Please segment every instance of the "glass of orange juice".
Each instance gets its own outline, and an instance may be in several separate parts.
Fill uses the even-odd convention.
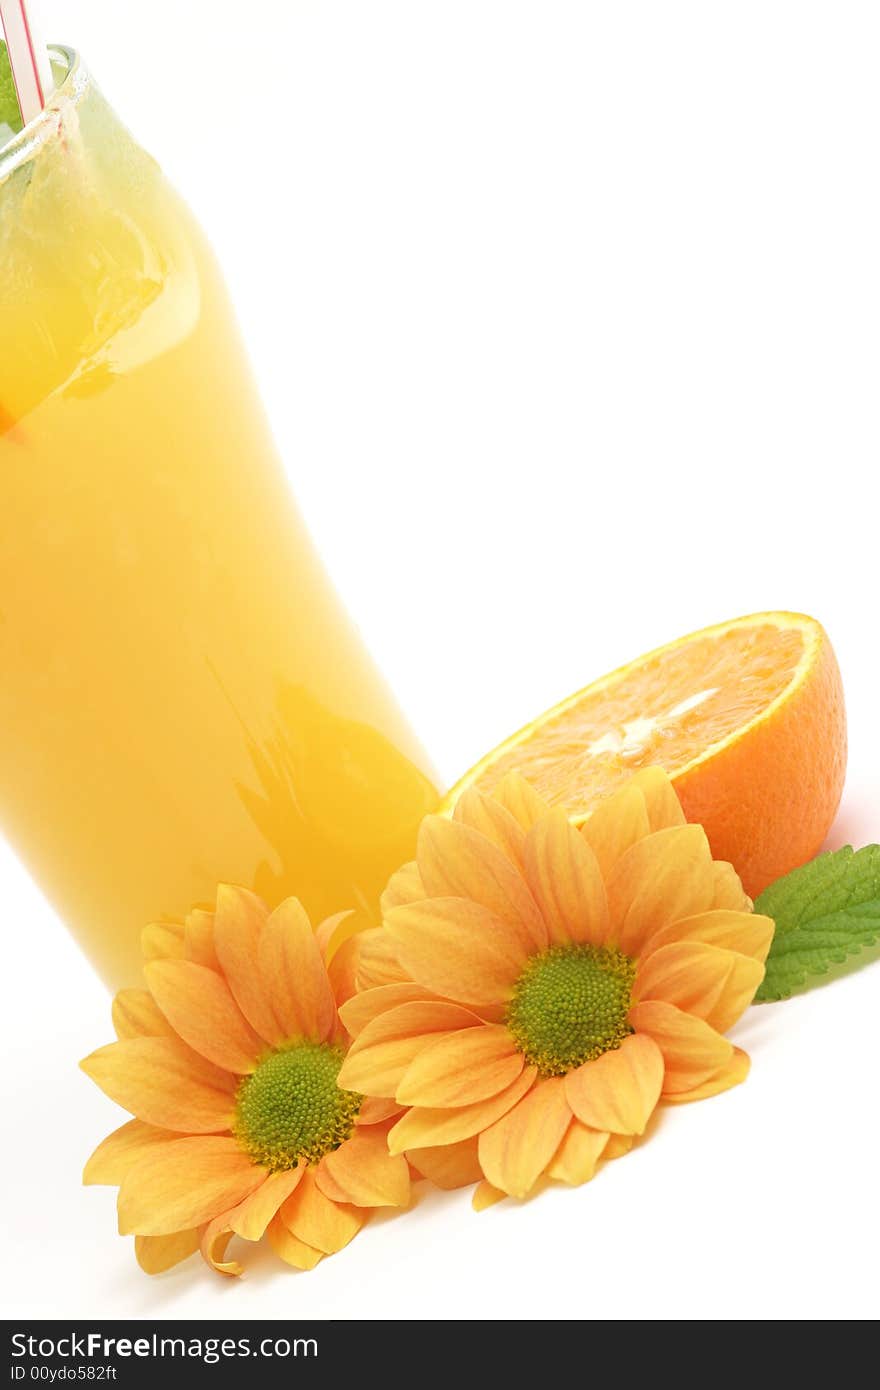
[[[369,921],[387,875],[412,852],[417,824],[437,799],[426,760],[348,619],[309,540],[272,443],[212,253],[184,204],[120,123],[73,52],[54,50],[56,90],[42,114],[0,147],[0,487],[0,825],[107,982],[115,987],[138,979],[140,930],[148,921],[180,919],[192,905],[211,902],[218,880],[250,886],[272,903],[295,892],[315,918],[351,906]]]

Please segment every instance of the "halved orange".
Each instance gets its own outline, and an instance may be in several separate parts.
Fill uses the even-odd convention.
[[[489,792],[508,771],[520,771],[550,803],[561,805],[580,822],[635,769],[658,763],[670,773],[689,820],[704,824],[715,858],[732,861],[751,895],[817,853],[828,831],[840,800],[846,765],[846,721],[840,672],[829,638],[817,620],[792,612],[767,612],[736,619],[678,639],[601,678],[540,716],[483,758],[449,793],[444,804],[448,809],[467,786]]]

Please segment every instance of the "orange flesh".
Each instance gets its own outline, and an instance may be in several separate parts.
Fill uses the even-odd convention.
[[[541,720],[473,779],[480,790],[489,791],[512,769],[527,777],[550,803],[563,804],[572,812],[585,811],[640,767],[659,763],[672,775],[756,719],[792,683],[806,648],[802,629],[763,625],[731,627],[728,631],[685,640],[623,669],[583,693],[560,711]]]

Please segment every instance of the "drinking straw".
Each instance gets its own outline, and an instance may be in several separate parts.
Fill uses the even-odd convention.
[[[38,116],[54,86],[47,48],[40,40],[34,26],[32,0],[0,0],[0,19],[5,37],[12,75],[23,123],[26,124]]]

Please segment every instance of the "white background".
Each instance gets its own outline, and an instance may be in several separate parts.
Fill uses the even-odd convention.
[[[878,8],[860,3],[561,3],[476,0],[320,1],[42,0],[46,36],[80,47],[116,107],[185,192],[212,235],[225,267],[292,481],[337,582],[446,780],[542,707],[614,665],[686,630],[755,609],[786,607],[814,612],[829,628],[843,666],[851,719],[851,771],[834,843],[880,838],[877,623],[880,282]],[[193,1261],[158,1281],[142,1276],[115,1230],[113,1191],[79,1188],[80,1162],[121,1116],[76,1069],[76,1059],[110,1038],[108,997],[9,853],[0,862],[5,941],[2,1074],[5,1316],[805,1319],[877,1315],[879,965],[787,1004],[751,1010],[735,1035],[754,1057],[749,1083],[713,1101],[665,1113],[653,1139],[586,1187],[472,1215],[466,1194],[423,1195],[413,1215],[374,1223],[345,1251],[303,1277],[258,1254],[245,1281],[221,1281]]]

